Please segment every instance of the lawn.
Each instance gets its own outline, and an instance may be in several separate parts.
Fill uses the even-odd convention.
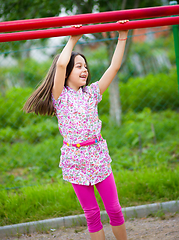
[[[179,182],[178,178],[179,174],[179,136],[178,113],[174,111],[168,110],[155,113],[151,112],[150,109],[145,109],[141,112],[137,113],[130,111],[123,116],[121,128],[108,123],[109,119],[106,115],[100,116],[104,123],[102,134],[107,141],[111,157],[113,161],[112,166],[117,186],[120,202],[122,207],[132,206],[141,204],[166,201],[179,199]],[[43,138],[35,143],[31,142],[27,139],[11,143],[1,141],[0,158],[0,168],[1,172],[0,181],[1,186],[0,197],[0,211],[1,221],[0,225],[4,225],[50,218],[82,213],[81,207],[74,193],[70,183],[63,181],[61,171],[58,167],[60,152],[60,148],[62,144],[62,139],[58,133],[53,136],[47,138]],[[101,210],[105,209],[97,192],[96,193]]]

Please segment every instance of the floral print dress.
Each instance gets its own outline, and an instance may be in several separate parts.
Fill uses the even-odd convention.
[[[53,94],[52,97],[53,104],[58,121],[59,130],[64,139],[64,141],[70,144],[76,144],[90,139],[95,138],[100,136],[101,128],[102,124],[98,117],[98,112],[97,107],[98,103],[102,100],[102,95],[100,95],[100,91],[99,86],[97,81],[88,86],[81,88],[77,91],[67,86],[63,88],[63,90],[61,94],[57,100],[54,99]],[[91,184],[92,185],[102,181],[110,175],[112,170],[110,165],[111,161],[106,141],[102,138],[100,141],[92,145],[80,147],[67,146],[66,144],[62,144],[60,162],[59,166],[62,168],[63,175],[63,179],[76,184],[87,185]]]

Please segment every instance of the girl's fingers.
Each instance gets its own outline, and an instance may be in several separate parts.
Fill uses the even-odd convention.
[[[79,25],[72,25],[71,27],[79,28],[83,26],[81,24]]]
[[[79,40],[82,36],[82,34],[78,35],[71,36],[73,39],[75,39]],[[79,28],[83,26],[80,24],[78,25],[73,25],[70,27]]]
[[[121,21],[117,21],[117,23],[122,23],[122,24],[130,21],[128,20],[119,20]]]

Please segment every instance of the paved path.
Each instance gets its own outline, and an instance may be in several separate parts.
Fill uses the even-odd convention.
[[[142,239],[149,240],[179,240],[179,214],[172,213],[163,215],[159,218],[155,217],[132,219],[126,220],[126,225],[128,240],[138,240]],[[51,229],[51,232],[41,233],[34,233],[27,235],[18,236],[9,238],[3,238],[2,240],[46,240],[58,239],[59,240],[90,240],[90,238],[86,227],[76,227],[72,228],[62,228],[59,230]],[[113,235],[109,224],[104,224],[104,228],[106,237],[106,240],[115,240]]]

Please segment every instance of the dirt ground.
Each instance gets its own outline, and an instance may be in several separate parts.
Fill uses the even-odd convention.
[[[179,214],[168,214],[160,217],[152,217],[137,219],[130,219],[126,221],[126,225],[128,240],[137,240],[141,239],[150,240],[154,240],[158,239],[163,240],[179,240]],[[23,235],[18,237],[6,238],[2,240],[48,240],[56,239],[61,240],[91,240],[86,227],[75,227],[73,228],[65,228],[57,230],[53,229],[46,233],[35,233],[27,235]],[[106,240],[115,240],[113,235],[109,224],[104,224],[104,228]]]

